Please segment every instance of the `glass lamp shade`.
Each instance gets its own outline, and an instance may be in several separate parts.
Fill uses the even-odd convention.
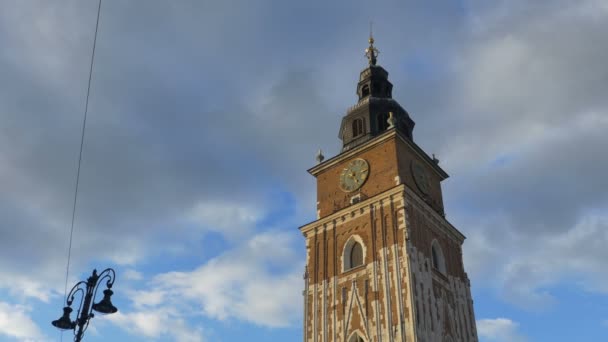
[[[52,320],[52,325],[60,329],[65,330],[72,330],[76,327],[76,322],[72,322],[70,318],[70,314],[73,310],[69,307],[64,307],[63,311],[64,311],[62,317],[57,320],[53,321]]]
[[[109,289],[105,289],[107,290],[104,290],[104,298],[98,303],[93,305],[92,309],[102,314],[110,314],[114,313],[118,311],[116,307],[112,304],[111,299],[111,297],[113,293],[113,291]]]

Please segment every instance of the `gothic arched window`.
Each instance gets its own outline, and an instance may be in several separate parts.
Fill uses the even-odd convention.
[[[431,250],[432,264],[433,268],[444,274],[446,273],[446,269],[444,257],[441,249],[437,240],[432,241]]]
[[[356,239],[353,235],[346,244],[344,248],[343,255],[343,271],[347,271],[354,268],[364,265],[364,250],[363,246],[358,237]]]
[[[355,119],[352,123],[353,138],[354,137],[356,137],[362,134],[364,130],[363,119],[359,118],[360,119]]]
[[[362,246],[358,243],[354,243],[350,251],[350,263],[352,268],[359,266],[363,264],[363,253]]]

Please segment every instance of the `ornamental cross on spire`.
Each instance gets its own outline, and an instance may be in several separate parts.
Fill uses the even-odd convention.
[[[378,49],[375,48],[373,44],[374,40],[372,32],[372,24],[370,21],[370,32],[369,41],[368,39],[370,46],[366,49],[365,50],[365,54],[368,59],[370,67],[371,66],[376,65],[377,59],[377,57],[379,53]]]

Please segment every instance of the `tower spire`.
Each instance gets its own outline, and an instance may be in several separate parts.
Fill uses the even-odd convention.
[[[374,41],[372,29],[372,22],[370,22],[370,33],[368,41],[370,45],[366,50],[365,48],[365,54],[368,59],[370,67],[371,66],[375,66],[377,61],[377,57],[379,53],[378,49],[375,48],[373,44],[374,44]]]

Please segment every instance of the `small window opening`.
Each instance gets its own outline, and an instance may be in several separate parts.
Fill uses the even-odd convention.
[[[447,273],[446,272],[446,269],[444,257],[440,247],[437,241],[436,240],[432,242],[431,253],[431,257],[432,267],[437,270],[443,274]]]
[[[369,85],[366,84],[365,86],[364,84],[361,90],[361,96],[362,98],[368,96],[370,93],[370,89]]]
[[[354,137],[356,137],[362,134],[363,134],[363,120],[361,119],[355,119],[352,123],[353,138]]]
[[[350,253],[350,260],[351,268],[357,267],[362,265],[363,263],[363,254],[362,247],[359,243],[355,243],[352,247]]]
[[[389,117],[388,113],[380,113],[377,117],[377,123],[378,131],[381,132],[388,129],[389,124],[388,123],[388,117]]]
[[[436,249],[433,245],[432,251],[433,265],[433,267],[438,268],[439,261]]]
[[[349,270],[364,265],[364,254],[363,245],[359,242],[353,237],[351,237],[344,247],[343,256],[342,263],[343,261],[343,270],[344,272]]]

